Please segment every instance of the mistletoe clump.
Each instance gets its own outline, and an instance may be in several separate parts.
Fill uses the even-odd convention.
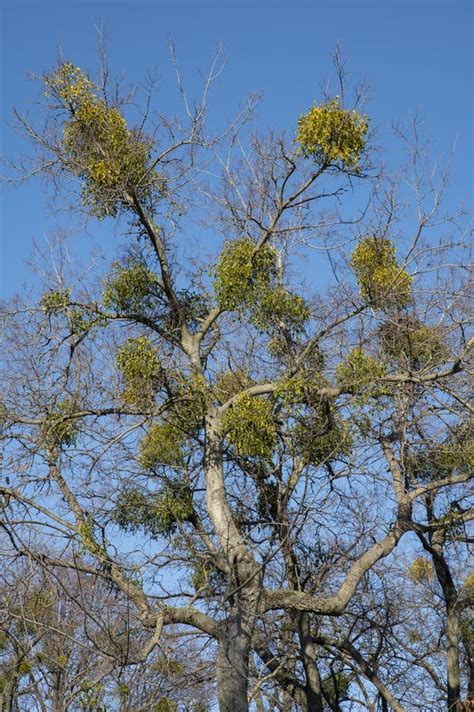
[[[176,712],[178,707],[177,703],[171,699],[167,697],[162,697],[158,702],[153,705],[152,712]]]
[[[327,464],[344,455],[348,455],[352,448],[352,437],[348,423],[343,419],[330,416],[323,406],[308,415],[300,418],[293,432],[293,442],[296,453],[304,459],[307,463],[317,467],[323,464]]]
[[[148,196],[153,188],[161,182],[158,175],[150,166],[151,144],[137,132],[129,130],[125,120],[118,108],[109,106],[98,94],[97,88],[80,69],[69,62],[64,62],[58,69],[45,79],[46,94],[56,100],[60,109],[67,110],[68,116],[64,130],[65,163],[71,172],[84,180],[83,195],[85,202],[96,216],[116,215],[119,206],[130,203],[130,189],[142,198]]]
[[[256,398],[246,393],[237,398],[233,406],[226,411],[222,419],[222,424],[228,441],[236,450],[239,455],[245,457],[255,457],[270,458],[276,444],[276,430],[271,402],[262,398]]]
[[[275,397],[280,398],[284,406],[288,407],[297,406],[314,406],[321,403],[321,398],[320,391],[330,385],[328,381],[319,370],[311,372],[305,370],[301,370],[293,376],[281,378],[278,383],[275,392]],[[319,366],[323,366],[320,362]]]
[[[420,556],[414,560],[408,570],[407,575],[414,583],[419,584],[425,583],[434,579],[435,574],[432,562],[427,558]]]
[[[122,491],[117,499],[112,516],[114,522],[124,530],[133,533],[142,530],[146,531],[151,537],[173,534],[179,522],[191,521],[194,513],[191,490],[182,483],[167,483],[161,492],[152,494],[138,489],[130,487]]]
[[[260,329],[272,331],[279,328],[294,331],[300,331],[311,314],[310,309],[302,297],[291,292],[276,282],[276,252],[274,248],[265,244],[259,248],[255,241],[249,238],[226,242],[215,269],[216,278],[214,284],[219,308],[229,310],[246,310],[251,323]]]
[[[76,108],[90,97],[91,93],[97,91],[97,86],[92,82],[88,78],[81,69],[69,61],[65,61],[51,74],[44,78],[46,96],[55,99],[57,103],[57,108],[67,108],[70,112],[74,112]]]
[[[221,309],[231,310],[252,305],[259,294],[270,288],[272,276],[274,274],[276,253],[272,247],[265,245],[258,249],[255,241],[249,238],[244,238],[239,240],[227,241],[216,265],[214,286],[217,296],[218,303]]]
[[[207,406],[212,402],[212,395],[205,378],[202,374],[194,372],[184,379],[180,374],[176,374],[176,378],[173,384],[173,401],[171,405],[172,418],[181,431],[192,435],[202,427]]]
[[[336,368],[336,379],[339,385],[350,390],[354,394],[366,398],[382,394],[383,390],[380,385],[380,380],[386,375],[387,369],[386,365],[367,355],[361,347],[357,347],[350,352],[345,361],[339,364]]]
[[[215,592],[219,589],[225,588],[225,577],[223,577],[222,573],[211,560],[198,559],[194,565],[191,577],[191,582],[196,592],[200,592],[205,594],[205,590]]]
[[[54,613],[54,601],[50,594],[45,590],[41,589],[37,589],[30,593],[22,605],[22,607],[27,617],[44,619],[49,614]]]
[[[469,650],[474,644],[474,615],[472,611],[473,606],[469,604],[466,611],[463,612],[460,619],[460,633],[465,646]],[[474,605],[474,599],[473,602]]]
[[[261,299],[253,311],[252,321],[258,328],[265,329],[277,327],[288,329],[295,331],[300,331],[311,315],[311,311],[304,299],[300,296],[289,291],[279,286],[272,289],[264,290],[261,296]]]
[[[458,428],[450,439],[440,444],[436,444],[430,447],[407,453],[405,457],[405,468],[416,480],[428,481],[447,478],[458,472],[468,471],[474,467],[474,437],[472,433],[472,423]]]
[[[298,121],[297,140],[305,157],[312,157],[322,164],[341,163],[347,168],[356,169],[361,155],[365,147],[369,123],[367,116],[361,115],[354,110],[348,110],[341,107],[338,96],[320,105],[314,105],[307,113],[302,115]]]
[[[133,533],[141,529],[149,530],[152,522],[152,513],[151,496],[136,488],[129,487],[121,492],[118,497],[112,515],[112,520],[124,530]]]
[[[65,289],[60,291],[56,290],[49,290],[42,295],[39,302],[39,306],[47,316],[57,315],[61,313],[66,314],[71,333],[77,335],[81,335],[91,330],[93,327],[103,325],[103,316],[92,316],[86,307],[77,306],[73,306],[71,302],[71,289]]]
[[[474,604],[474,572],[468,575],[464,582],[462,586],[461,592],[463,597]]]
[[[67,398],[58,404],[54,411],[48,414],[43,423],[40,429],[40,437],[41,443],[46,449],[51,450],[75,445],[76,443],[78,434],[76,420],[73,415],[77,409],[77,405],[74,399]]]
[[[70,303],[70,289],[66,289],[61,291],[53,290],[44,293],[41,297],[39,302],[40,306],[47,315],[50,315],[66,309]]]
[[[391,240],[374,236],[368,236],[361,241],[352,254],[351,263],[359,284],[361,296],[368,301],[375,307],[382,308],[392,305],[406,307],[412,300],[411,290],[412,284],[412,278],[407,271],[399,266],[396,259],[395,248]]]
[[[77,699],[81,709],[86,710],[97,710],[104,709],[104,686],[99,682],[86,678],[79,681],[78,688],[79,693]]]
[[[138,406],[149,406],[153,401],[156,393],[162,382],[162,371],[156,351],[150,339],[145,336],[130,338],[118,349],[116,357],[116,365],[122,375],[125,387],[122,396],[124,402]]]
[[[419,369],[436,365],[448,357],[448,349],[439,328],[422,323],[415,318],[408,316],[402,316],[392,319],[381,327],[379,336],[382,349],[387,355],[391,359],[405,367]]]
[[[213,567],[211,563],[206,561],[199,561],[194,567],[193,572],[191,576],[191,582],[196,592],[206,587],[208,583],[209,575]]]
[[[145,265],[139,262],[130,262],[126,267],[117,262],[113,262],[112,271],[105,281],[105,288],[103,294],[103,302],[105,307],[114,309],[119,312],[134,313],[142,313],[152,306],[158,281],[157,275]]]
[[[182,446],[183,440],[183,433],[173,421],[153,424],[141,442],[140,447],[140,451],[139,462],[144,469],[152,469],[159,465],[163,465],[171,467],[182,467],[184,455]]]
[[[186,522],[192,520],[194,516],[194,511],[191,491],[188,486],[181,483],[169,483],[158,497],[154,507],[154,515],[163,534],[167,534],[171,533],[175,530],[178,523]]]
[[[79,535],[82,548],[84,553],[89,552],[94,555],[98,555],[102,553],[101,548],[97,542],[94,535],[94,525],[93,520],[88,516],[79,527]]]
[[[234,371],[230,370],[220,373],[216,378],[213,390],[215,395],[220,403],[224,403],[252,385],[253,382],[249,375],[242,369],[238,369]]]
[[[272,335],[267,344],[268,351],[273,357],[279,361],[285,362],[292,357],[292,352],[291,345],[281,332]]]
[[[149,667],[155,673],[169,677],[180,675],[184,672],[184,668],[183,663],[176,659],[172,659],[167,655],[160,655],[153,660]]]
[[[171,335],[179,335],[182,327],[181,314],[185,319],[188,325],[193,328],[198,327],[201,322],[209,312],[209,302],[207,294],[199,292],[189,289],[177,290],[176,295],[179,306],[180,314],[177,313],[175,309],[171,308],[162,315],[162,326],[167,333]]]

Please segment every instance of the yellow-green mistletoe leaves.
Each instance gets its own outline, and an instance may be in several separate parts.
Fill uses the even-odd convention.
[[[45,95],[56,100],[61,107],[65,106],[72,112],[85,101],[97,88],[86,76],[79,67],[75,66],[69,61],[65,61],[51,74],[45,77],[44,81],[45,85]]]
[[[84,552],[89,552],[95,555],[102,553],[101,548],[97,542],[94,536],[94,526],[93,522],[91,518],[87,518],[79,527],[79,535],[82,548]]]
[[[4,425],[7,421],[8,411],[7,407],[4,402],[0,400],[0,427]]]
[[[182,483],[173,482],[168,485],[159,496],[154,507],[154,515],[159,523],[161,530],[165,533],[172,532],[178,522],[184,522],[192,520],[194,513],[192,494],[188,486]]]
[[[474,615],[472,612],[472,607],[469,600],[469,604],[466,608],[466,611],[461,615],[460,622],[460,633],[465,646],[469,649],[474,643]],[[474,600],[472,602],[474,605]]]
[[[210,574],[216,570],[214,565],[208,561],[199,561],[194,565],[194,569],[191,577],[191,581],[195,590],[198,591],[202,589],[207,586]]]
[[[258,328],[265,330],[281,327],[299,331],[310,316],[310,310],[303,298],[276,284],[276,251],[272,246],[264,245],[257,249],[257,243],[248,237],[243,239],[226,242],[216,266],[214,286],[220,308],[228,310],[245,309],[250,312],[250,321]]]
[[[471,471],[474,466],[474,437],[472,433],[472,421],[453,430],[453,434],[451,438],[443,443],[409,452],[405,455],[404,464],[405,469],[414,479],[425,481],[447,478],[456,473]]]
[[[393,305],[403,307],[408,305],[412,300],[411,290],[412,286],[412,278],[407,271],[399,266],[396,259],[395,248],[391,240],[382,237],[368,236],[361,241],[352,254],[351,263],[359,284],[361,296],[376,307],[383,308]]]
[[[440,328],[424,324],[415,318],[408,316],[400,316],[397,318],[393,318],[381,327],[379,334],[381,347],[388,357],[405,368],[413,368],[417,369],[436,366],[448,356],[449,352]]]
[[[75,445],[77,438],[77,426],[76,421],[73,415],[77,410],[77,403],[71,398],[67,398],[58,404],[54,411],[50,413],[44,421],[40,429],[40,444],[47,449],[53,449]]]
[[[122,395],[124,402],[133,405],[147,407],[153,402],[156,392],[162,383],[162,371],[154,345],[148,337],[142,336],[135,338],[130,338],[118,349],[116,357],[116,365],[122,375],[125,387]]]
[[[70,289],[66,289],[61,291],[53,290],[44,293],[41,297],[39,302],[40,306],[46,314],[50,315],[66,309],[70,303]]]
[[[302,115],[298,121],[297,140],[305,157],[312,157],[322,164],[327,164],[341,162],[347,169],[356,169],[361,155],[365,147],[369,123],[367,116],[358,114],[355,110],[347,110],[340,106],[339,97],[335,98],[329,101],[312,107],[308,113]]]
[[[311,315],[311,311],[304,299],[300,296],[291,292],[279,286],[272,289],[268,289],[263,292],[260,300],[253,312],[252,317],[252,321],[258,328],[267,329],[273,326],[287,328],[291,328],[297,331],[300,330]]]
[[[350,352],[345,361],[337,365],[336,370],[336,380],[339,385],[350,390],[354,394],[368,398],[369,397],[383,394],[385,390],[381,387],[380,380],[387,374],[387,368],[385,364],[378,361],[372,357],[366,354],[362,348],[358,347]]]
[[[322,464],[329,463],[345,455],[349,455],[352,449],[353,439],[349,424],[340,415],[331,412],[329,403],[321,402],[317,406],[312,408],[304,415],[298,417],[296,424],[291,433],[292,444],[291,446],[295,454],[300,457],[308,464],[317,467]]]
[[[38,589],[32,592],[24,602],[23,606],[26,616],[29,616],[33,618],[43,619],[54,610],[54,600],[46,590]]]
[[[177,659],[170,658],[168,655],[159,655],[149,664],[149,669],[155,673],[168,678],[183,674],[184,670],[183,662]]]
[[[177,703],[170,698],[164,697],[157,702],[153,705],[151,712],[176,712],[178,708]]]
[[[234,371],[229,370],[221,373],[217,376],[213,390],[215,395],[220,403],[224,403],[233,397],[237,395],[242,391],[251,386],[253,382],[249,375],[243,369],[238,369]]]
[[[148,523],[152,521],[152,495],[143,493],[140,489],[129,487],[120,492],[118,497],[112,515],[112,520],[119,526],[126,531],[134,532],[142,528],[148,529]]]
[[[112,271],[105,281],[103,296],[103,302],[105,307],[114,309],[120,312],[133,313],[141,313],[151,307],[158,281],[157,275],[144,264],[137,262],[132,262],[124,266],[115,261],[112,266]]]
[[[171,467],[178,467],[182,466],[184,457],[182,445],[184,438],[183,433],[173,421],[152,424],[148,432],[141,441],[139,459],[141,466],[145,469],[152,469],[159,465],[163,465]]]
[[[243,238],[239,240],[227,241],[217,263],[216,270],[216,278],[214,284],[219,306],[223,309],[235,309],[241,306],[247,306],[255,301],[255,295],[261,291],[269,288],[275,268],[275,262],[276,256],[275,251],[271,246],[265,245],[256,251],[257,243],[249,238]]]
[[[254,397],[248,394],[244,394],[237,398],[233,406],[226,411],[222,419],[222,425],[229,443],[234,447],[240,456],[270,458],[276,444],[276,429],[273,414],[272,403],[266,399]]]
[[[102,315],[97,316],[93,316],[87,308],[79,307],[70,307],[67,312],[69,326],[72,333],[78,336],[83,335],[96,327],[100,327],[106,325]]]
[[[189,326],[194,328],[200,325],[200,322],[207,316],[210,306],[208,295],[203,292],[198,292],[191,289],[176,290],[176,296],[179,303],[180,311],[185,318]],[[162,327],[170,334],[179,334],[181,330],[181,320],[173,309],[170,308],[162,317]]]
[[[414,583],[419,584],[427,583],[434,579],[435,575],[433,564],[430,560],[424,557],[420,556],[413,561],[407,572],[408,576]]]
[[[211,560],[198,557],[194,562],[191,575],[190,580],[196,592],[205,597],[225,590],[226,586],[226,582],[225,577],[222,573]],[[208,707],[202,707],[202,712],[207,712]],[[198,708],[195,712],[199,712]]]
[[[462,596],[470,602],[474,603],[474,573],[470,573],[465,580],[462,586],[461,592]]]
[[[172,407],[171,406],[172,420],[175,422],[182,432],[192,434],[202,426],[207,406],[212,401],[212,396],[205,379],[202,374],[196,373],[192,373],[187,379],[180,376],[176,379],[175,390]]]
[[[112,516],[114,522],[126,531],[135,532],[141,529],[145,531],[153,537],[172,534],[179,523],[192,520],[194,512],[191,490],[187,484],[177,481],[167,483],[160,493],[146,493],[139,489],[130,487],[122,491],[118,496]]]
[[[322,464],[329,463],[344,455],[349,455],[352,448],[353,440],[348,423],[341,418],[329,417],[322,408],[318,408],[312,414],[300,418],[294,430],[293,437],[293,443],[296,453],[308,463],[316,467]]]
[[[285,407],[300,406],[315,406],[321,404],[320,390],[329,386],[329,382],[319,371],[310,373],[302,370],[292,376],[280,379],[274,394],[276,398],[280,398]]]
[[[86,203],[97,216],[115,215],[119,206],[127,202],[125,195],[131,187],[140,197],[146,197],[154,187],[161,182],[155,171],[151,170],[149,164],[151,144],[139,134],[129,130],[125,120],[118,108],[109,106],[103,98],[98,95],[96,88],[79,68],[66,61],[45,80],[46,94],[53,97],[69,115],[64,128],[64,145],[66,165],[73,174],[84,179],[83,195]]]

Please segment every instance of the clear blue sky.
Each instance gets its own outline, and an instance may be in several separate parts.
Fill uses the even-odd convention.
[[[330,53],[340,40],[353,79],[368,78],[373,90],[369,111],[373,123],[384,132],[392,121],[406,121],[415,110],[422,112],[435,154],[446,156],[456,141],[457,152],[452,174],[451,200],[472,200],[472,138],[473,110],[472,37],[473,3],[456,0],[394,0],[306,2],[295,0],[188,2],[146,1],[90,1],[28,2],[2,0],[2,137],[9,153],[27,149],[9,128],[12,107],[28,108],[39,88],[25,79],[28,71],[40,72],[52,68],[59,48],[79,66],[93,69],[95,65],[96,26],[101,22],[105,25],[110,65],[114,72],[124,72],[130,80],[140,80],[148,67],[158,66],[163,77],[162,95],[163,111],[176,109],[176,99],[167,50],[167,40],[170,35],[177,45],[180,62],[192,86],[196,67],[206,68],[218,43],[223,42],[228,64],[219,89],[217,111],[224,119],[251,90],[263,90],[264,99],[258,114],[263,125],[292,128],[298,115],[310,106],[317,95],[320,81],[330,73]],[[38,180],[3,195],[2,203],[1,295],[6,296],[19,289],[23,281],[32,279],[23,264],[29,253],[32,239],[42,240],[59,223],[45,212],[43,188]]]

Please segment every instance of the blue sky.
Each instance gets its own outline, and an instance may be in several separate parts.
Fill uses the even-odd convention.
[[[431,0],[299,2],[290,0],[221,2],[112,1],[14,2],[3,0],[1,11],[2,139],[9,155],[28,148],[11,129],[12,108],[29,109],[39,87],[26,79],[27,73],[48,70],[53,66],[59,49],[81,67],[93,69],[96,65],[97,26],[103,22],[106,33],[109,62],[113,72],[124,72],[131,81],[139,81],[149,67],[157,66],[162,77],[161,98],[164,112],[176,110],[177,100],[167,49],[168,36],[175,41],[181,66],[191,88],[196,80],[196,68],[206,69],[217,45],[222,41],[228,63],[217,93],[216,117],[228,118],[251,90],[263,91],[264,97],[258,113],[261,125],[292,129],[299,114],[310,106],[317,95],[321,81],[331,73],[330,54],[339,40],[347,58],[351,80],[368,79],[373,91],[368,111],[382,138],[387,136],[392,121],[406,121],[416,110],[422,114],[427,133],[431,137],[433,154],[446,157],[456,143],[456,152],[449,195],[450,203],[472,201],[472,127],[473,123],[472,2]],[[45,210],[45,192],[39,180],[3,193],[2,201],[0,294],[5,297],[20,289],[23,282],[35,279],[25,267],[33,238],[40,242],[61,223]],[[390,153],[394,145],[388,137],[385,142]]]

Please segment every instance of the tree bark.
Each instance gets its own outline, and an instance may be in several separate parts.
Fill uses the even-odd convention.
[[[16,676],[12,676],[9,678],[5,675],[4,687],[0,694],[0,712],[16,712],[17,708],[15,701],[16,694],[18,681]]]
[[[299,638],[303,664],[306,678],[306,684],[307,712],[324,712],[324,704],[321,686],[321,680],[316,662],[316,652],[311,632],[309,616],[306,612],[299,615]]]
[[[241,614],[236,613],[228,617],[219,640],[217,660],[217,689],[219,708],[220,712],[248,712],[248,676],[250,645],[251,639],[249,633],[245,628]]]
[[[460,637],[460,629],[459,612],[456,605],[450,606],[448,601],[447,610],[447,654],[446,658],[447,670],[448,712],[461,712],[462,708],[460,696],[460,657],[459,653]]]
[[[52,712],[66,712],[65,699],[65,695],[64,676],[60,670],[52,670],[53,685],[54,683],[52,698]]]
[[[468,642],[465,646],[468,668],[468,678],[469,678],[468,682],[467,701],[471,702],[474,708],[474,644]]]
[[[259,606],[259,598],[261,582],[259,567],[247,549],[243,538],[238,528],[228,503],[225,485],[222,454],[222,437],[220,415],[216,409],[210,409],[206,418],[206,435],[205,458],[207,508],[229,569],[229,599],[233,599],[229,606],[228,617],[222,627],[218,645],[217,672],[217,692],[220,712],[248,712],[248,703],[249,657],[253,630]]]
[[[460,646],[461,642],[459,596],[448,564],[444,555],[443,549],[446,539],[446,529],[441,528],[434,533],[429,543],[419,534],[420,540],[427,551],[431,554],[437,579],[442,589],[446,612],[446,627],[447,647],[446,658],[447,708],[448,712],[462,712],[460,674]],[[432,504],[429,501],[427,505],[428,519],[432,524],[435,520],[433,516]]]

